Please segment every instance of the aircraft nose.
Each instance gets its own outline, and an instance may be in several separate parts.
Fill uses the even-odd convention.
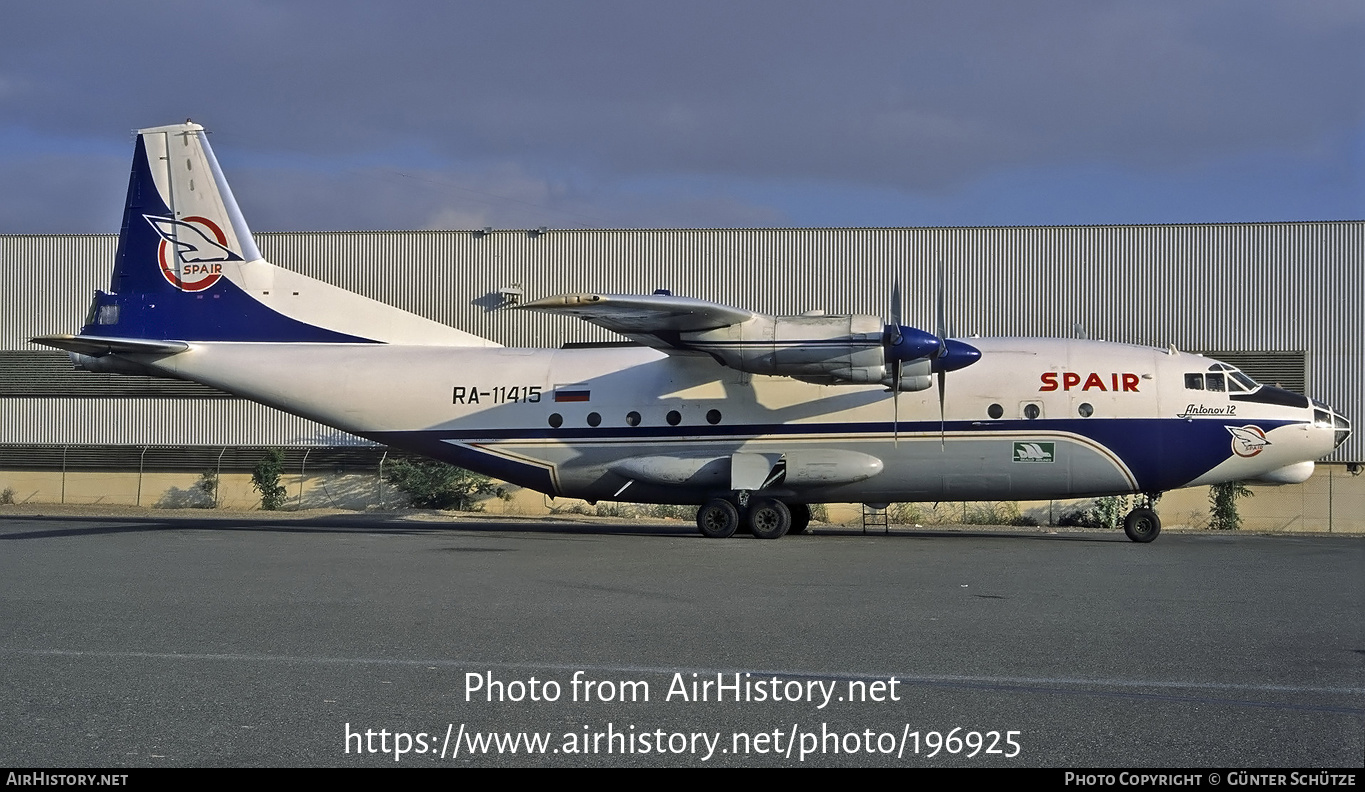
[[[1345,418],[1333,411],[1334,439],[1334,448],[1339,447],[1347,440],[1351,433],[1350,422]]]
[[[1340,447],[1349,437],[1351,433],[1350,422],[1338,412],[1325,403],[1313,399],[1314,415],[1314,424],[1324,428],[1331,428],[1334,433],[1333,449]]]

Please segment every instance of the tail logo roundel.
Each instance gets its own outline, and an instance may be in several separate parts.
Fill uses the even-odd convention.
[[[210,219],[198,216],[191,216],[181,219],[144,215],[161,238],[158,248],[157,257],[161,273],[170,284],[185,292],[198,292],[211,288],[222,276],[222,263],[243,260],[228,248],[226,236],[221,228]]]

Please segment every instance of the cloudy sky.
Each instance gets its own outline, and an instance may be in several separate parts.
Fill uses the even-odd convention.
[[[205,125],[250,225],[257,231],[408,228],[767,227],[1144,223],[1365,219],[1365,4],[1358,0],[1070,2],[804,2],[797,0],[518,2],[73,2],[5,3],[0,33],[0,233],[116,232],[135,128],[192,119]]]

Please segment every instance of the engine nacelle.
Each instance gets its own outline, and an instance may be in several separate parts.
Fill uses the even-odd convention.
[[[821,384],[878,384],[891,387],[893,374],[886,350],[886,332],[880,319],[864,315],[847,316],[787,317],[756,316],[748,321],[712,330],[680,333],[680,340],[685,346],[709,353],[727,367],[758,374],[787,376]],[[902,363],[899,389],[906,391],[924,390],[931,386],[932,362],[927,358]]]

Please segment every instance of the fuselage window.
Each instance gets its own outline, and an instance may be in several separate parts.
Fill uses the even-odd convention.
[[[997,403],[993,403],[988,408],[987,412],[989,417],[993,419],[1000,419],[1003,415],[1003,406]]]
[[[677,426],[681,421],[682,416],[677,410],[672,410],[667,413],[666,418],[667,423],[672,426]]]
[[[1029,403],[1024,406],[1023,413],[1025,418],[1031,420],[1036,419],[1041,415],[1041,410],[1038,404],[1034,403]]]
[[[563,422],[563,418],[561,414],[557,413],[553,413],[549,416],[548,421],[549,425],[553,428],[558,428],[562,426]]]
[[[1207,390],[1221,392],[1226,391],[1224,375],[1220,373],[1208,373],[1206,377]]]
[[[627,414],[626,419],[627,424],[632,427],[640,425],[641,420],[641,416],[637,411],[632,411]]]
[[[600,425],[601,421],[601,417],[599,413],[595,412],[590,412],[587,417],[587,423],[592,427],[596,427]]]
[[[712,409],[707,412],[706,419],[708,423],[714,425],[719,423],[723,417],[719,410]]]
[[[1187,389],[1204,390],[1204,379],[1202,374],[1196,373],[1187,373],[1185,376],[1185,386]]]
[[[1078,408],[1078,412],[1081,417],[1090,417],[1093,415],[1094,409],[1090,403],[1081,403]]]

